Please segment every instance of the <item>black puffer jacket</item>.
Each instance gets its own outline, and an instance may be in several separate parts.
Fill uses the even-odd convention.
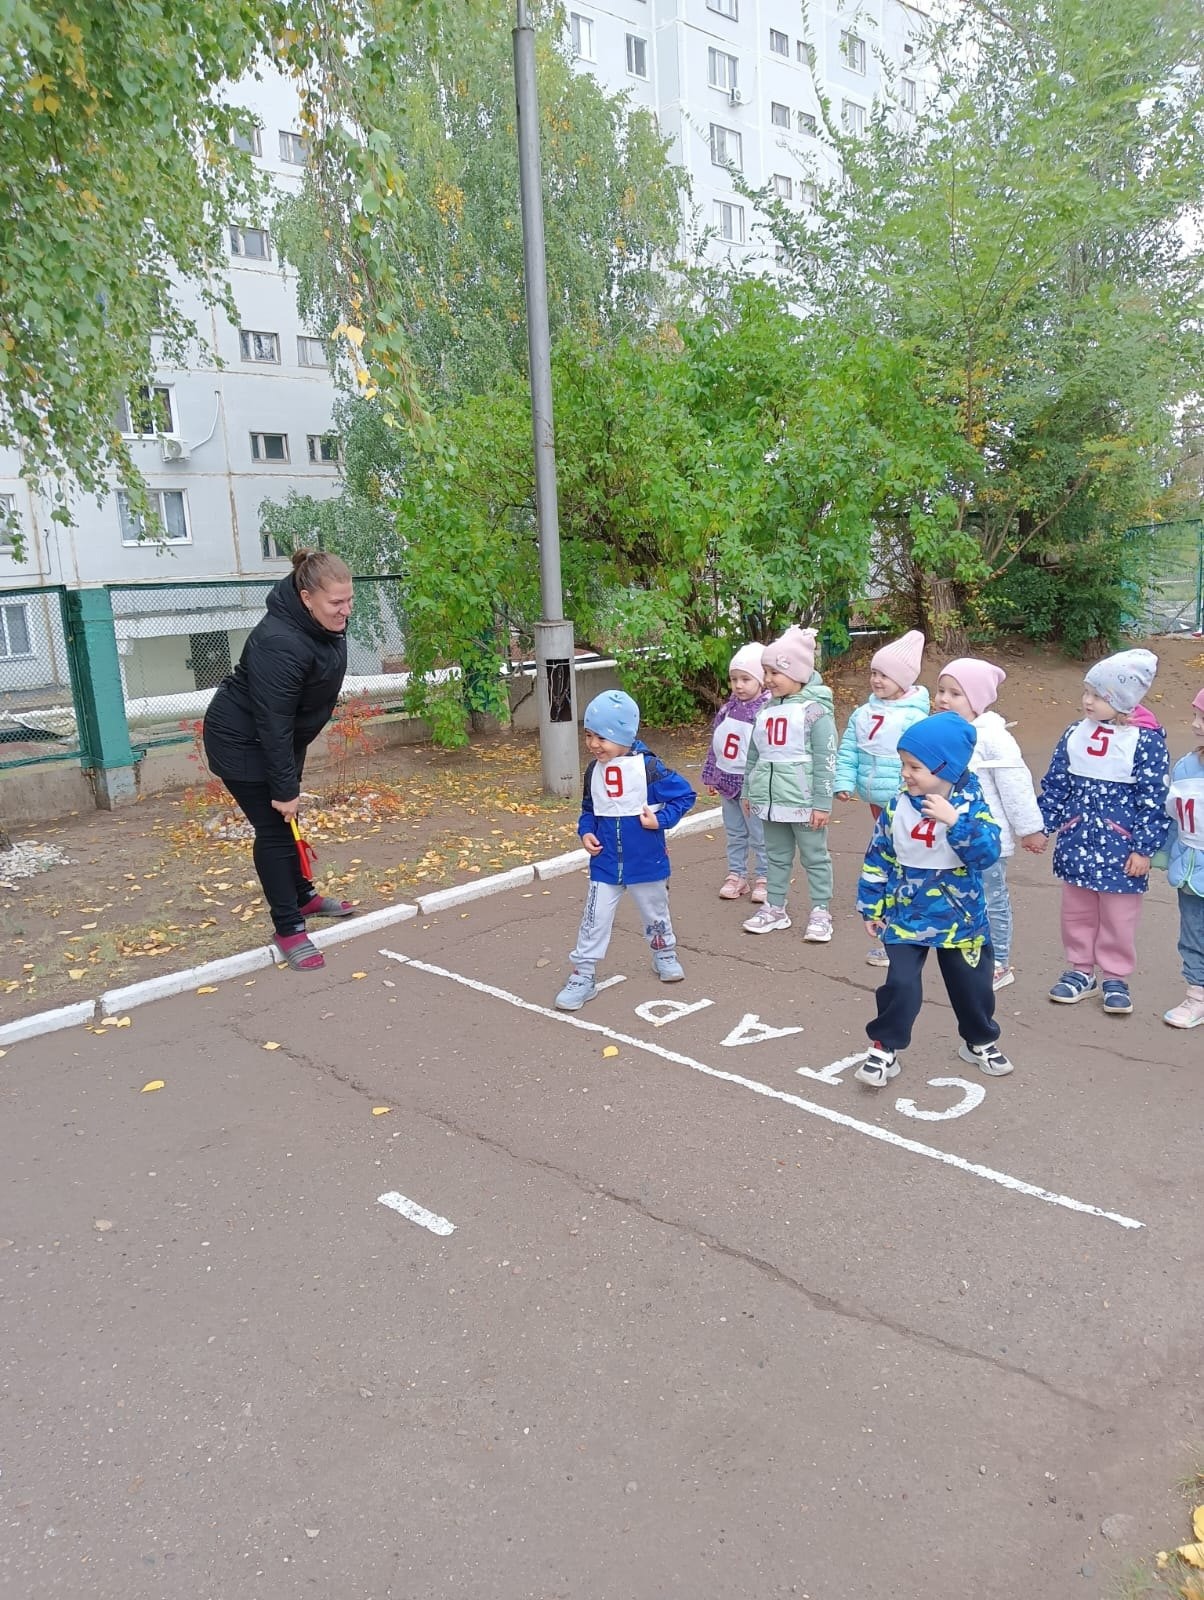
[[[317,622],[302,603],[292,573],[281,580],[268,594],[265,616],[250,633],[236,667],[220,684],[204,716],[204,746],[209,766],[216,776],[238,782],[268,783],[273,800],[288,801],[297,797],[306,750],[331,718],[346,673],[347,651],[345,634],[328,631]]]

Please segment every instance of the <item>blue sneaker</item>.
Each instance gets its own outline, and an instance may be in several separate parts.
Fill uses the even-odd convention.
[[[556,998],[555,1008],[565,1011],[578,1011],[597,994],[597,987],[592,973],[574,970]]]
[[[1134,1010],[1127,982],[1120,980],[1106,980],[1102,983],[1103,1009],[1107,1015],[1128,1015]]]
[[[656,974],[664,984],[685,980],[685,972],[673,949],[653,951],[653,965]]]
[[[1098,990],[1095,977],[1076,970],[1067,970],[1049,991],[1049,998],[1056,1003],[1067,1004],[1075,1004]]]

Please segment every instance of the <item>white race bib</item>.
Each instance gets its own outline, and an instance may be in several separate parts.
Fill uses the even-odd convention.
[[[1135,725],[1122,726],[1085,720],[1077,723],[1067,739],[1067,753],[1070,770],[1076,775],[1108,782],[1131,784],[1135,781],[1133,771],[1134,759],[1141,729]]]
[[[730,717],[725,717],[714,731],[712,746],[715,763],[719,770],[728,773],[741,773],[745,770],[753,724]]]
[[[946,824],[924,817],[905,792],[900,795],[893,818],[892,839],[897,860],[904,866],[931,871],[963,866],[961,859],[948,843]]]
[[[1189,848],[1204,851],[1204,776],[1176,780],[1170,786],[1165,810],[1176,822],[1180,841]]]
[[[795,764],[805,761],[808,755],[805,721],[805,705],[797,704],[767,707],[759,713],[754,731],[754,735],[760,759],[773,763]]]
[[[890,757],[896,755],[898,742],[902,734],[914,721],[914,708],[888,702],[876,706],[864,705],[854,713],[854,736],[859,750],[872,757]]]
[[[593,813],[598,816],[618,817],[639,815],[648,803],[647,771],[644,756],[638,753],[595,762],[591,782],[591,796]]]

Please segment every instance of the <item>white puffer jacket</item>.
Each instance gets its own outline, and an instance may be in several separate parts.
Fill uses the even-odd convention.
[[[1016,839],[1044,831],[1043,817],[1036,798],[1033,778],[1017,742],[999,713],[988,710],[974,720],[977,742],[969,767],[978,778],[986,801],[1001,830],[1001,857],[1009,857],[1014,853]]]

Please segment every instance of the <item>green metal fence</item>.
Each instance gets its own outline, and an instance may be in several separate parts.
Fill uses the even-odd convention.
[[[79,729],[72,684],[66,590],[61,585],[40,588],[0,590],[0,770],[42,761],[77,759],[80,755]]]
[[[1204,517],[1155,524],[1142,525],[1129,530],[1129,537],[1144,545],[1146,557],[1145,581],[1134,609],[1133,631],[1148,635],[1204,633]]]

